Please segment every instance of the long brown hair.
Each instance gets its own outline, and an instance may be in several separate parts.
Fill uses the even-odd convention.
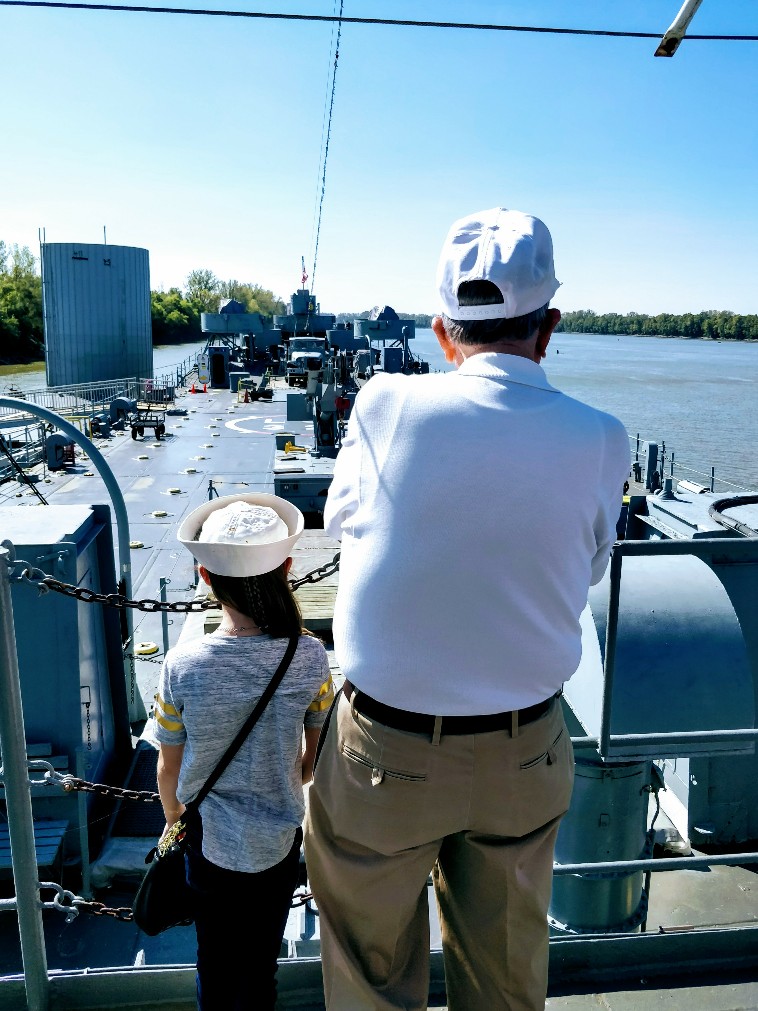
[[[220,575],[208,572],[211,587],[217,600],[232,607],[239,612],[251,618],[262,631],[274,638],[289,638],[303,633],[302,620],[300,609],[288,582],[284,563],[277,568],[261,575],[241,577]]]

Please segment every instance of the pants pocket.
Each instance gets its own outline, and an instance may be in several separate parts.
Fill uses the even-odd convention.
[[[568,811],[573,786],[574,770],[573,748],[561,715],[559,729],[548,738],[550,742],[547,747],[543,744],[535,753],[522,758],[516,772],[518,802],[514,809],[516,834],[522,836],[534,831]]]
[[[343,742],[342,753],[348,759],[371,770],[371,785],[375,787],[380,785],[386,777],[408,783],[418,783],[426,781],[426,775],[388,767],[383,763],[375,761]]]
[[[554,764],[557,760],[556,748],[566,732],[564,727],[559,733],[548,749],[539,754],[535,757],[521,762],[519,767],[522,771],[534,768],[544,762],[550,765]]]

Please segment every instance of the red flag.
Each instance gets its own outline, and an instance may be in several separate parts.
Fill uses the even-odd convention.
[[[302,271],[301,283],[304,287],[306,282],[308,279],[308,275],[305,266],[304,257],[301,257],[302,267]]]

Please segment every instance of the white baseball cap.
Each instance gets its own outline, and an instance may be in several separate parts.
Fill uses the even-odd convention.
[[[299,509],[284,499],[265,493],[218,497],[191,512],[180,525],[178,539],[202,565],[215,574],[241,577],[258,575],[277,569],[290,555],[293,547],[304,529],[304,517]]]
[[[552,241],[549,230],[541,220],[525,213],[498,207],[478,212],[454,222],[442,248],[437,274],[437,281],[445,313],[451,319],[461,321],[512,318],[528,314],[548,303],[559,287],[554,270]],[[503,297],[503,303],[473,306],[459,306],[458,294],[462,282],[485,280],[496,285]]]

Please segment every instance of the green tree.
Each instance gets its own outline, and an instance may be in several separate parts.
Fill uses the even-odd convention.
[[[220,287],[221,283],[212,271],[205,269],[197,269],[190,272],[187,278],[186,298],[195,304],[199,312],[206,312],[213,313],[217,312],[220,298]]]
[[[195,304],[184,297],[178,288],[172,288],[167,292],[151,291],[151,306],[153,343],[158,344],[170,342],[187,342],[199,339],[201,335],[200,324],[200,314]]]
[[[186,298],[194,304],[199,312],[215,313],[219,311],[219,305],[222,300],[232,298],[244,305],[247,312],[257,312],[269,318],[276,314],[284,313],[286,309],[284,302],[272,292],[257,284],[234,280],[220,281],[212,271],[205,269],[191,271],[187,279]]]
[[[40,358],[44,355],[41,280],[36,269],[36,259],[27,247],[9,246],[0,241],[0,356],[9,361]]]
[[[618,334],[734,340],[758,340],[758,318],[754,315],[741,316],[727,310],[711,310],[697,314],[687,313],[680,315],[660,313],[655,316],[630,312],[623,316],[613,313],[598,315],[589,309],[563,313],[558,331],[609,334]]]

